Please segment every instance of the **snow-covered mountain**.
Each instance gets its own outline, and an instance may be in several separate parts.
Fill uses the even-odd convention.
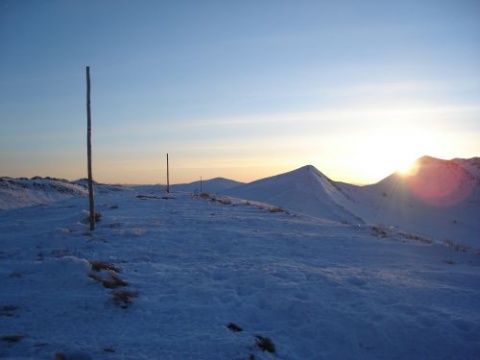
[[[223,192],[228,189],[236,187],[244,183],[220,177],[216,178],[196,181],[190,183],[180,184],[174,184],[169,187],[173,191],[178,191],[197,192],[201,191],[210,193],[214,194]]]
[[[375,184],[361,187],[344,186],[344,190],[352,201],[349,209],[368,223],[397,228],[422,235],[441,242],[452,242],[466,246],[480,248],[480,238],[476,235],[480,233],[480,178],[478,168],[479,158],[467,159],[443,160],[424,156],[417,161],[413,173],[406,175],[395,173]]]
[[[239,198],[264,202],[281,207],[293,212],[340,222],[353,223],[362,221],[348,210],[344,205],[347,201],[346,196],[338,185],[311,165],[307,165],[296,170],[290,172],[259,180],[225,191],[226,195]]]
[[[332,181],[311,165],[286,173],[259,180],[225,191],[225,195],[263,202],[282,207],[293,212],[335,221],[354,224],[367,223],[387,229],[391,228],[425,237],[432,241],[460,244],[466,247],[480,248],[480,241],[476,235],[480,233],[480,158],[444,160],[426,156],[419,159],[416,163],[415,171],[408,175],[395,173],[373,185],[358,186]]]
[[[425,156],[417,160],[415,171],[408,175],[395,173],[375,184],[364,186],[357,186],[333,181],[310,165],[285,173],[259,180],[246,184],[223,178],[217,178],[185,184],[176,184],[170,186],[172,191],[220,193],[232,197],[265,203],[296,213],[347,224],[368,224],[416,234],[434,241],[458,244],[465,247],[480,248],[480,241],[477,235],[480,231],[480,158],[443,160]],[[86,180],[80,180],[71,183],[65,180],[36,178],[30,179],[22,179],[0,178],[0,209],[7,209],[45,203],[86,194]],[[122,190],[123,186],[96,184],[95,189],[99,193]],[[143,186],[143,190],[153,196],[162,190],[162,186]]]

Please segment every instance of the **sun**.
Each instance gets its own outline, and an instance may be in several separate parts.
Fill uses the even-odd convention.
[[[400,118],[394,118],[387,122],[381,123],[373,123],[366,131],[345,136],[348,141],[343,142],[344,154],[349,159],[345,161],[348,165],[351,177],[355,179],[351,182],[366,184],[377,182],[393,174],[406,178],[416,175],[418,168],[416,161],[423,156],[440,154],[445,146],[445,140],[440,136],[432,136],[437,134],[436,130],[428,127],[419,121],[404,121]]]
[[[397,172],[401,175],[405,177],[414,174],[416,166],[415,167],[416,161],[408,160],[406,160],[399,163]]]
[[[418,164],[417,160],[409,160],[407,163],[407,161],[401,164],[398,168],[397,172],[404,177],[406,177],[411,176],[416,174],[418,170]]]

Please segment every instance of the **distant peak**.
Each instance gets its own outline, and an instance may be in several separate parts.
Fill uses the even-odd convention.
[[[328,181],[333,184],[336,183],[333,181],[327,176],[320,171],[314,166],[309,164],[301,167],[297,169],[290,172],[290,174],[301,174],[304,176],[312,176],[316,178],[322,178]]]
[[[306,165],[297,169],[292,171],[292,172],[297,173],[307,173],[318,174],[316,175],[321,174],[320,172],[315,166],[311,165]]]
[[[302,167],[298,170],[318,170],[312,165],[306,165]]]
[[[440,159],[432,157],[432,156],[425,155],[421,157],[417,160],[417,163],[423,164],[427,164],[432,162],[441,161]]]
[[[448,166],[455,165],[455,161],[436,158],[431,156],[423,156],[417,160],[416,163],[417,166]]]

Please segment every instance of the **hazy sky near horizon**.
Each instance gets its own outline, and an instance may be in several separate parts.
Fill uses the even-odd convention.
[[[165,154],[169,152],[171,181],[176,183],[221,176],[241,181],[249,181],[312,164],[331,179],[355,183],[373,183],[423,155],[445,158],[480,156],[480,0],[408,0],[402,1],[310,0],[180,1],[80,0],[1,0],[0,5],[0,120],[0,176],[50,176],[74,179],[86,176],[86,144],[85,65],[91,66],[94,176],[100,182],[135,183],[165,183]]]

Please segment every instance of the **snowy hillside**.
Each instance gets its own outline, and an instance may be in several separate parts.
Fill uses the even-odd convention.
[[[480,187],[479,158],[449,161],[437,159],[430,157],[424,157],[418,160],[415,172],[409,175],[393,174],[376,184],[358,188],[345,187],[345,190],[354,201],[351,210],[363,218],[366,222],[389,227],[393,226],[403,230],[416,233],[442,243],[453,243],[469,248],[480,249]]]
[[[476,158],[466,159],[453,159],[452,162],[462,167],[468,171],[478,179],[480,179],[480,157],[474,157]]]
[[[75,196],[84,195],[87,193],[85,187],[60,179],[35,177],[31,179],[22,178],[16,179],[5,177],[0,178],[0,209],[10,209],[39,204],[43,204],[68,198]]]
[[[1,242],[0,257],[0,359],[103,359],[107,360],[168,359],[222,360],[389,359],[478,359],[480,355],[480,257],[473,252],[465,252],[394,231],[386,233],[367,225],[350,225],[268,210],[248,202],[174,192],[167,197],[156,187],[130,187],[115,191],[97,192],[98,211],[103,215],[94,232],[89,232],[86,223],[87,197],[75,197],[42,206],[2,211],[0,223]],[[315,186],[325,180],[309,168],[301,170]],[[334,187],[325,183],[319,190],[339,195]]]
[[[308,165],[293,171],[264,179],[260,180],[225,191],[226,195],[244,199],[259,201],[276,205],[297,213],[340,222],[356,223],[362,220],[357,217],[341,204],[346,204],[345,195],[339,187],[334,182],[318,171],[315,167]]]

